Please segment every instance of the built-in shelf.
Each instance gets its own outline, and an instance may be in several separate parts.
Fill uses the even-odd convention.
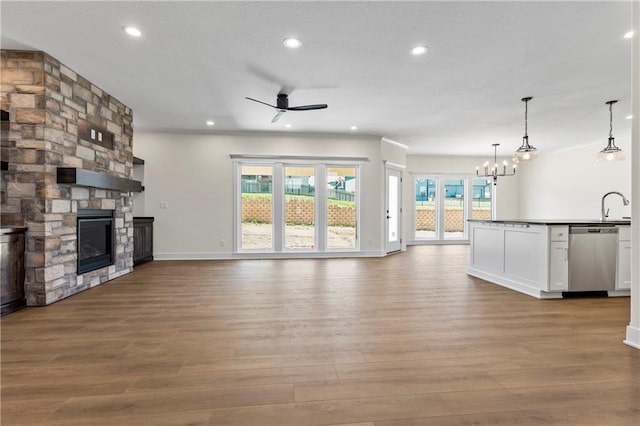
[[[146,162],[142,159],[138,157],[134,156],[133,159],[133,164],[136,165],[144,165],[145,163]]]
[[[77,168],[57,167],[57,183],[62,184],[68,184],[98,188],[102,189],[115,190],[123,192],[141,192],[143,188],[141,182],[135,180],[113,176],[103,172],[96,172]]]

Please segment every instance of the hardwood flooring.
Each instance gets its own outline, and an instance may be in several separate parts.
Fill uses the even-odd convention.
[[[622,343],[630,315],[629,298],[598,298],[538,300],[465,275],[468,246],[416,246],[401,254],[379,259],[256,260],[212,261],[158,261],[139,266],[128,275],[46,307],[30,308],[1,318],[2,425],[292,425],[389,426],[444,425],[640,425],[640,352]]]

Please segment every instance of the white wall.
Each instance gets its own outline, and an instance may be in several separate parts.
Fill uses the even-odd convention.
[[[206,134],[177,134],[136,132],[134,140],[134,154],[145,160],[144,171],[144,208],[142,212],[136,207],[136,214],[155,217],[154,230],[154,255],[158,258],[219,258],[230,257],[233,250],[234,222],[233,164],[229,154],[258,155],[285,155],[331,157],[366,157],[370,160],[365,163],[361,171],[361,251],[374,255],[382,254],[383,247],[381,228],[381,179],[382,167],[380,138],[279,135],[263,136],[251,134],[218,135]],[[160,202],[168,202],[168,209],[160,209]]]
[[[541,152],[538,160],[520,166],[520,210],[524,218],[533,219],[599,219],[601,208],[601,196],[610,191],[618,191],[630,198],[631,192],[630,140],[616,139],[616,144],[626,152],[627,160],[620,162],[596,162],[595,157],[597,152],[605,146],[608,134],[605,126],[600,143],[593,144],[555,153]],[[618,218],[631,215],[630,206],[623,206],[622,199],[614,194],[606,199],[606,205],[610,210],[610,218]],[[607,112],[603,109],[603,114]]]
[[[488,160],[493,161],[493,154],[482,157],[442,156],[407,155],[407,178],[404,182],[403,191],[405,195],[404,210],[409,213],[405,216],[405,236],[410,237],[413,233],[414,214],[412,201],[413,189],[413,175],[442,175],[475,176],[476,167],[481,166]],[[515,219],[520,218],[519,205],[519,187],[520,171],[514,176],[499,178],[495,196],[497,219]],[[498,158],[499,164],[504,160],[511,161],[506,158]]]

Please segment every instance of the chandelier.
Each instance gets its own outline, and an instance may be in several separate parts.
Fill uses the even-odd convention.
[[[612,128],[612,108],[613,104],[617,103],[617,100],[612,100],[605,103],[609,105],[609,136],[607,146],[597,153],[596,157],[596,161],[600,161],[604,160],[609,161],[617,161],[624,160],[625,157],[623,152],[620,148],[615,145]]]
[[[527,130],[528,120],[528,102],[534,98],[530,97],[526,97],[521,99],[525,104],[525,131],[522,144],[516,151],[513,157],[513,161],[517,163],[523,161],[535,160],[538,156],[538,152],[536,148],[530,145],[529,142]]]
[[[487,177],[492,178],[494,185],[497,185],[497,178],[500,176],[511,176],[515,175],[516,171],[516,165],[512,164],[510,168],[507,162],[508,161],[504,160],[500,168],[497,161],[497,147],[501,144],[495,143],[491,145],[494,147],[494,164],[490,169],[490,161],[485,162],[482,168],[483,170],[481,174],[480,167],[476,167],[476,175],[480,177]]]

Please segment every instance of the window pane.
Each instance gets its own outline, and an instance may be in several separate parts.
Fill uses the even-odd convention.
[[[445,179],[445,195],[444,234],[444,239],[460,239],[464,238],[464,225],[465,221],[464,212],[464,179]]]
[[[273,242],[272,197],[272,184],[273,170],[272,166],[257,166],[243,165],[241,171],[241,220],[242,224],[241,231],[241,250],[271,250]]]
[[[335,167],[327,166],[327,185],[327,249],[351,249],[356,248],[356,232],[357,228],[356,217],[356,209],[357,171],[356,167]]]
[[[284,168],[285,206],[285,249],[306,249],[311,250],[315,248],[315,167],[288,166]]]
[[[399,195],[398,191],[399,187],[399,177],[392,175],[388,175],[388,186],[389,190],[388,195],[388,209],[387,213],[388,219],[388,242],[394,242],[398,241],[399,229],[398,230],[399,223],[398,218],[395,212],[399,210]]]
[[[436,205],[437,183],[435,179],[417,178],[415,184],[415,189],[416,197],[415,202],[416,206],[415,217],[415,239],[431,239],[436,238]]]
[[[491,220],[492,216],[492,190],[493,186],[490,179],[473,179],[472,192],[472,198],[473,196],[471,218],[474,219],[487,220]]]

